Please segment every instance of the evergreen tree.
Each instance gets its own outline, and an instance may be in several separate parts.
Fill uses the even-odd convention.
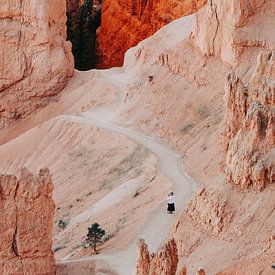
[[[67,35],[68,39],[72,42],[72,49],[75,61],[75,67],[80,70],[87,70],[91,69],[95,67],[96,51],[96,31],[98,26],[98,22],[95,22],[95,18],[96,14],[93,8],[93,0],[85,0],[82,5],[78,10],[75,16],[68,15],[67,28]]]
[[[98,223],[93,223],[88,229],[88,233],[86,238],[86,242],[90,245],[88,246],[92,246],[94,250],[95,253],[96,251],[96,247],[98,243],[102,243],[103,241],[101,240],[102,238],[105,234],[105,230],[101,229]]]

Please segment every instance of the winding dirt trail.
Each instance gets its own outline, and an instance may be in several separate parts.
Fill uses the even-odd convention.
[[[117,100],[113,103],[109,105],[100,107],[79,115],[66,115],[57,117],[56,119],[68,120],[80,123],[90,124],[97,127],[121,134],[130,139],[143,146],[153,153],[157,157],[159,164],[159,168],[164,175],[170,180],[173,185],[173,190],[176,196],[176,214],[170,215],[166,213],[165,204],[156,211],[150,213],[146,222],[143,228],[140,232],[129,244],[125,249],[114,253],[108,253],[72,260],[68,259],[69,255],[61,260],[60,263],[80,262],[98,259],[103,260],[115,271],[119,274],[124,275],[135,274],[136,252],[136,241],[140,238],[145,239],[151,251],[156,251],[165,241],[168,237],[171,226],[176,220],[177,216],[181,213],[187,201],[196,189],[196,185],[194,181],[186,175],[181,166],[182,160],[179,154],[161,142],[151,137],[117,125],[113,122],[116,117],[119,106],[122,102],[122,97],[126,90],[127,75],[117,70],[108,70],[108,74],[106,71],[99,71],[97,77],[103,79],[113,85],[117,90]],[[70,222],[70,226],[75,226],[79,223],[91,218],[96,212],[103,211],[107,201],[114,197],[114,204],[128,194],[125,189],[132,190],[130,186],[125,186],[114,190],[105,197],[94,206],[89,208],[84,212],[77,216],[73,217]]]

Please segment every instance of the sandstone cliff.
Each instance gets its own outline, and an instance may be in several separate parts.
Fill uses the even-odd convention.
[[[196,22],[193,34],[194,44],[199,48],[201,52],[207,56],[215,55],[228,64],[234,66],[238,64],[241,59],[240,58],[245,51],[247,55],[259,47],[274,49],[275,45],[275,36],[270,34],[273,32],[272,27],[274,22],[275,6],[274,1],[254,0],[250,1],[244,0],[227,0],[223,1],[217,0],[210,0],[206,8],[200,10],[196,16]]]
[[[54,203],[52,199],[52,194],[53,186],[48,169],[41,169],[38,176],[31,175],[26,169],[22,169],[18,180],[15,176],[7,175],[0,175],[0,233],[1,237],[0,242],[0,274],[43,274],[51,275],[55,273],[55,263],[53,254],[51,250],[52,242],[52,232],[54,209]]]
[[[65,0],[56,0],[38,1],[28,0],[24,1],[15,0],[11,1],[1,1],[0,10],[0,115],[0,128],[9,120],[28,115],[38,108],[46,105],[53,96],[63,89],[69,79],[73,74],[73,60],[70,43],[66,41],[66,5]]]
[[[275,52],[266,51],[259,54],[256,68],[248,84],[244,85],[240,79],[233,73],[228,75],[225,93],[225,107],[226,113],[223,125],[222,136],[222,141],[225,153],[224,170],[227,177],[227,181],[242,188],[246,188],[252,184],[261,190],[268,184],[274,183],[275,179],[275,167],[274,163],[275,155],[274,147],[275,143],[275,131],[274,127],[275,117],[274,111],[275,103],[275,87],[274,83],[275,75]]]
[[[103,2],[102,17],[102,22],[98,37],[99,51],[102,59],[98,67],[104,67],[121,66],[123,63],[124,53],[131,47],[135,46],[140,41],[148,37],[166,24],[177,18],[196,12],[200,8],[206,3],[206,0],[189,0],[179,1],[173,0],[149,1],[145,0],[141,1],[131,0],[106,0]]]

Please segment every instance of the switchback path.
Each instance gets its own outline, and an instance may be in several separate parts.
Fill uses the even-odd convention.
[[[99,71],[97,77],[112,84],[118,92],[117,99],[114,103],[94,109],[80,115],[65,115],[57,117],[56,119],[68,120],[80,123],[89,124],[96,127],[105,129],[112,132],[118,133],[132,140],[151,151],[157,157],[159,164],[159,168],[164,175],[168,178],[173,185],[172,189],[176,196],[176,214],[172,215],[167,214],[165,210],[165,205],[157,210],[149,214],[148,219],[141,231],[129,244],[125,249],[114,253],[109,253],[103,254],[71,260],[66,257],[61,260],[60,263],[80,262],[98,259],[103,260],[115,271],[119,274],[124,275],[135,274],[136,252],[136,241],[140,238],[144,238],[151,251],[155,251],[167,240],[171,226],[176,220],[178,216],[182,211],[187,201],[196,190],[196,184],[183,170],[181,165],[182,161],[181,157],[178,153],[156,139],[133,130],[116,125],[113,121],[116,116],[116,113],[122,101],[122,97],[126,90],[126,85],[127,81],[125,73],[122,73],[118,70],[109,70],[107,71]],[[70,222],[71,226],[75,226],[78,223],[88,219],[98,211],[103,211],[104,202],[108,198],[104,198],[97,203],[97,208],[93,207],[89,208],[84,212],[77,216],[72,218]],[[119,196],[120,190],[123,192],[123,187],[119,190],[115,190],[110,193],[115,192],[117,197],[123,197],[123,195]],[[116,199],[114,203],[118,203]]]

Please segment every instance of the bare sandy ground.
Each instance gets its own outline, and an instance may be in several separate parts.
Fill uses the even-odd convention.
[[[113,71],[98,72],[96,78],[99,82],[104,80],[110,92],[112,98],[117,98],[114,102],[87,112],[74,112],[74,115],[66,115],[58,116],[45,122],[34,127],[0,147],[1,156],[7,156],[4,162],[0,162],[0,167],[2,172],[16,173],[19,166],[26,166],[31,170],[35,171],[41,166],[47,166],[51,168],[56,186],[54,196],[57,203],[56,223],[65,217],[70,222],[65,230],[61,230],[55,225],[55,240],[56,256],[63,259],[62,274],[78,274],[78,271],[70,266],[68,270],[63,266],[73,262],[68,258],[76,258],[75,263],[79,266],[78,262],[100,262],[110,270],[119,274],[133,274],[136,260],[136,250],[135,243],[138,238],[145,238],[149,245],[150,249],[157,250],[169,235],[170,228],[184,207],[188,198],[195,192],[195,183],[183,172],[181,156],[167,146],[156,139],[126,128],[117,125],[112,122],[126,90],[125,74],[119,71]],[[119,151],[115,158],[110,157],[110,163],[121,163],[117,157],[122,158],[130,151],[143,150],[144,156],[140,159],[141,163],[135,162],[143,172],[139,174],[131,173],[120,179],[118,183],[112,184],[110,188],[101,190],[100,183],[89,186],[90,177],[94,177],[93,181],[102,181],[104,174],[111,170],[107,163],[101,164],[105,169],[93,171],[89,173],[81,168],[81,164],[85,167],[93,166],[99,159],[93,159],[94,155],[105,154],[106,144],[110,144]],[[109,223],[124,217],[123,211],[132,213],[128,222],[112,242],[103,247],[102,254],[86,258],[79,258],[83,253],[83,248],[79,244],[90,222],[95,220],[108,227]],[[178,194],[177,211],[175,215],[166,214],[166,194],[171,190]],[[142,194],[138,196],[136,205],[132,202],[133,196],[137,190]],[[110,154],[110,148],[107,148],[106,155]],[[138,208],[139,212],[133,212],[133,208]],[[30,122],[35,125],[39,119]],[[115,97],[112,96],[113,91],[117,92]],[[82,106],[76,100],[76,106]],[[73,94],[68,94],[69,97],[74,98]],[[84,254],[90,253],[88,249]],[[94,146],[97,151],[93,151]]]
[[[106,107],[99,107],[98,109],[81,114],[81,116],[62,116],[62,119],[83,123],[95,125],[101,127],[110,131],[119,133],[135,141],[143,146],[153,153],[158,159],[160,168],[162,172],[173,184],[171,188],[175,193],[179,195],[179,199],[177,202],[177,214],[182,211],[187,201],[195,191],[195,182],[183,172],[181,165],[181,156],[167,146],[162,144],[157,140],[145,135],[132,130],[115,125],[112,120],[115,116],[116,107],[120,102],[118,101]],[[170,226],[176,221],[178,214],[172,216],[166,213],[165,208],[161,207],[150,214],[150,216],[142,230],[134,237],[129,245],[124,249],[111,254],[97,256],[93,256],[85,259],[80,259],[83,261],[98,259],[105,259],[110,266],[120,274],[134,274],[136,258],[135,253],[135,244],[138,238],[145,238],[151,250],[156,251],[163,243],[167,238],[170,230]],[[128,181],[127,185],[121,185],[106,196],[96,205],[82,213],[71,222],[72,227],[75,223],[82,222],[96,211],[103,211],[108,203],[114,203],[124,195],[134,191],[133,186]],[[118,72],[111,74],[106,72],[107,78],[113,77],[112,80],[123,93],[125,88],[124,80],[126,75]],[[101,77],[104,77],[104,73],[101,73]],[[67,259],[66,263],[72,262]],[[80,261],[77,258],[75,262]],[[121,99],[120,95],[117,99]]]

